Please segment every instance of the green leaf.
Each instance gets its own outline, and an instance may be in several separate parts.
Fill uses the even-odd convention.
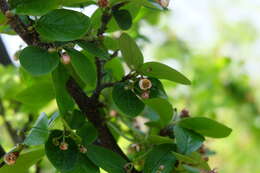
[[[110,56],[106,50],[97,43],[93,42],[80,41],[76,43],[80,44],[78,45],[88,52],[93,55],[99,58],[108,59]]]
[[[149,135],[147,140],[150,144],[154,144],[158,145],[168,143],[174,143],[174,140],[168,137],[161,136],[155,135]]]
[[[113,13],[113,15],[119,27],[123,30],[128,30],[132,25],[132,17],[130,13],[126,10],[114,10]]]
[[[57,130],[52,130],[50,134],[48,140],[45,145],[45,151],[48,159],[52,164],[55,168],[61,171],[68,171],[73,170],[77,163],[78,157],[79,156],[78,147],[76,143],[70,138],[66,137],[65,140],[65,141],[68,145],[68,150],[61,150],[59,147],[59,145],[54,145],[57,144],[53,141],[58,140],[59,143],[63,142],[63,131]]]
[[[206,136],[214,138],[223,138],[229,136],[232,131],[232,129],[231,129],[226,126],[215,121],[214,120],[203,117],[196,117],[192,118],[186,118],[180,121],[178,124],[183,127],[189,129],[193,130],[198,133],[204,136]]]
[[[50,102],[51,100],[55,98],[55,95],[53,87],[51,83],[47,82],[38,82],[40,83],[35,83],[27,88],[26,88],[17,94],[14,99],[18,101],[31,107],[38,108],[40,108],[44,106]]]
[[[77,134],[82,138],[82,141],[83,145],[87,145],[92,143],[97,139],[98,135],[98,133],[96,129],[93,125],[93,124],[89,122],[85,122],[83,126],[77,130]]]
[[[180,154],[181,153],[173,152],[172,152],[175,156],[177,159],[178,160],[181,162],[187,163],[188,164],[192,164],[193,165],[198,164],[198,161],[195,160],[189,156]]]
[[[138,69],[143,63],[144,59],[141,51],[135,42],[128,34],[124,33],[123,33],[119,39],[119,48],[121,51],[122,55],[128,66],[132,69]]]
[[[46,114],[45,113],[41,113],[31,130],[29,134],[26,138],[24,142],[24,144],[29,146],[32,145],[40,145],[45,143],[47,139],[49,134],[48,129],[48,118]]]
[[[88,151],[86,154],[89,159],[96,165],[100,167],[106,171],[110,173],[125,173],[124,167],[127,162],[126,160],[125,160],[120,156],[116,153],[102,147],[101,147],[94,145],[90,145],[87,147]]]
[[[41,17],[37,23],[36,28],[37,32],[39,33],[42,38],[51,41],[70,41],[82,38],[88,31],[90,28],[90,21],[88,17],[82,13],[70,10],[61,9],[57,9],[52,11],[44,16]]]
[[[43,15],[52,10],[58,8],[61,3],[62,0],[11,0],[7,1],[9,2],[12,8],[14,8],[16,13],[18,14],[31,15],[35,16],[39,16]]]
[[[7,19],[5,15],[1,12],[0,13],[0,25],[2,25],[6,23],[7,21]]]
[[[176,146],[173,144],[163,144],[154,147],[147,156],[146,160],[145,161],[143,173],[156,173],[159,171],[162,173],[171,173],[173,170],[175,166],[174,166],[176,162],[176,158],[171,152],[176,150]],[[161,165],[162,167],[163,165],[164,169],[160,170]]]
[[[57,53],[50,53],[47,51],[43,49],[33,46],[29,46],[22,50],[22,51],[19,58],[22,66],[25,70],[31,74],[31,75],[36,76],[47,74],[53,71],[58,65],[59,61],[59,57]]]
[[[65,115],[65,119],[70,127],[70,128],[75,129],[79,129],[84,125],[86,121],[86,117],[85,116],[81,111],[77,110],[73,110],[73,113],[71,114],[67,114]]]
[[[72,98],[69,94],[66,87],[67,81],[69,80],[69,76],[65,67],[61,64],[53,71],[52,76],[53,84],[55,89],[56,101],[60,111],[62,115],[66,115],[69,111],[73,109],[74,105],[73,99]]]
[[[156,62],[148,62],[144,64],[143,64],[140,70],[140,72],[144,75],[151,77],[153,77],[161,79],[166,79],[175,82],[187,85],[189,85],[192,83],[186,77],[179,72],[172,68],[164,64],[163,64]]]
[[[174,135],[175,135],[178,152],[179,152],[183,154],[189,154],[199,149],[203,143],[205,139],[204,138],[204,137],[199,134],[196,133],[190,130],[183,128],[178,125],[177,124],[174,128]]]
[[[27,173],[29,172],[28,169],[39,161],[44,155],[44,150],[41,146],[41,148],[37,147],[37,148],[32,149],[22,152],[21,154],[17,160],[15,165],[9,166],[10,165],[5,165],[1,168],[0,169],[0,173]]]
[[[113,89],[112,94],[113,100],[116,105],[119,109],[121,111],[125,114],[130,116],[133,117],[137,116],[138,115],[142,112],[144,108],[144,104],[143,103],[128,87],[125,83],[118,83]]]
[[[117,81],[121,80],[124,76],[125,74],[123,66],[121,60],[117,58],[113,58],[113,59],[109,61],[105,64],[104,69],[113,76],[113,78]]]
[[[160,98],[154,98],[150,99],[144,100],[144,103],[151,109],[159,115],[160,119],[158,122],[161,127],[163,127],[167,125],[172,120],[173,114],[173,110],[172,106],[167,100]]]
[[[92,0],[63,0],[62,4],[65,6],[74,7],[82,7],[82,6],[84,7],[92,4],[96,4],[96,2]]]
[[[74,69],[78,75],[85,84],[93,88],[95,87],[96,83],[96,78],[97,74],[96,69],[94,63],[83,54],[80,52],[74,49],[66,49],[70,57],[71,55],[71,62]]]
[[[75,167],[73,170],[69,171],[61,172],[64,173],[100,173],[99,168],[90,161],[85,155],[81,154],[80,153],[79,158]]]

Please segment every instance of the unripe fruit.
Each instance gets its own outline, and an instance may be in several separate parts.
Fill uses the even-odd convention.
[[[160,165],[159,168],[159,170],[164,170],[165,166],[164,165]]]
[[[98,0],[98,6],[102,8],[105,8],[109,6],[109,0]]]
[[[170,0],[157,0],[157,1],[163,8],[167,8],[169,5]]]
[[[151,88],[152,86],[152,84],[150,80],[148,79],[141,79],[139,82],[139,87],[143,90],[147,90]]]
[[[67,54],[63,54],[61,58],[61,62],[65,65],[70,64],[71,61],[71,57]]]
[[[150,95],[148,91],[144,91],[141,95],[141,98],[144,99],[149,99]]]
[[[68,150],[68,144],[66,142],[62,142],[59,147],[60,149],[64,151]]]
[[[19,153],[17,152],[11,152],[4,155],[4,162],[8,165],[14,165],[15,164],[17,159],[19,155]]]

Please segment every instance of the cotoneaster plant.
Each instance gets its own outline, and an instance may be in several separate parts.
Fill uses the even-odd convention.
[[[169,101],[163,85],[160,80],[162,79],[185,85],[190,85],[192,81],[176,70],[159,62],[144,62],[143,55],[135,40],[135,28],[143,17],[154,11],[166,11],[170,0],[28,0],[0,0],[0,7],[6,24],[29,45],[15,55],[21,63],[21,71],[40,83],[43,76],[49,76],[47,84],[39,87],[37,91],[48,87],[48,92],[39,93],[35,92],[32,101],[40,95],[39,102],[47,97],[50,90],[54,92],[58,110],[52,115],[41,113],[24,140],[3,156],[1,164],[0,173],[10,173],[14,172],[27,173],[29,168],[45,156],[59,173],[99,173],[101,168],[109,173],[214,173],[216,169],[211,169],[207,162],[209,153],[204,145],[205,137],[218,138],[225,138],[231,133],[231,129],[220,123],[204,117],[191,117],[187,110],[177,112]],[[89,17],[73,7],[79,7],[83,8],[91,5],[96,6],[96,11]],[[123,67],[123,63],[127,65],[127,74]],[[146,124],[142,123],[139,119],[146,119]],[[122,144],[119,139],[127,141]]]

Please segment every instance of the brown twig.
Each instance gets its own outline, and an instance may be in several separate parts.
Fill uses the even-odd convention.
[[[67,83],[67,88],[70,94],[84,114],[86,115],[89,121],[93,123],[93,124],[97,129],[99,133],[99,145],[112,150],[120,155],[125,159],[129,161],[128,157],[126,156],[117,144],[114,138],[105,123],[104,116],[102,112],[100,107],[101,103],[99,103],[98,99],[92,99],[88,97],[75,81],[72,77]],[[15,15],[8,18],[10,26],[15,30],[18,35],[29,45],[33,45],[45,48],[51,47],[51,44],[47,44],[40,41],[38,34],[35,30],[28,30],[27,28],[19,18],[19,17]],[[107,13],[103,14],[102,21],[102,25],[98,32],[97,36],[102,36],[106,29],[108,23],[112,16],[112,15]],[[0,7],[1,11],[5,14],[10,10],[8,4],[6,0],[0,0]],[[139,173],[137,170],[133,169],[130,173]]]

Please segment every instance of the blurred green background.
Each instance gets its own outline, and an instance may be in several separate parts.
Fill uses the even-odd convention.
[[[221,173],[260,173],[260,153],[259,149],[260,139],[260,98],[259,87],[260,61],[258,56],[260,56],[260,24],[259,20],[260,4],[260,0],[198,0],[194,1],[186,0],[175,0],[170,3],[170,10],[160,14],[156,11],[149,11],[149,15],[145,15],[145,11],[139,15],[144,15],[145,19],[130,32],[137,37],[138,42],[143,48],[146,62],[155,59],[165,63],[177,69],[190,78],[194,83],[190,86],[174,85],[165,81],[163,81],[172,102],[179,111],[184,108],[188,109],[192,116],[204,116],[213,118],[229,126],[233,129],[233,133],[228,138],[217,140],[208,139],[207,146],[218,154],[210,158],[210,165]],[[6,121],[10,120],[15,127],[22,128],[22,125],[28,120],[23,118],[26,113],[26,107],[19,107],[19,103],[3,99],[2,104],[6,110],[5,117],[0,116],[0,143],[4,145],[8,150],[12,145],[12,140],[7,134]],[[24,87],[20,82],[24,80],[18,77],[17,70],[11,67],[7,69],[0,66],[0,97],[4,98],[12,97],[5,94],[14,94],[13,88],[17,88],[21,89]],[[11,45],[15,43],[9,40],[16,40],[18,37],[11,37],[3,36],[8,48],[12,49]],[[54,110],[53,103],[45,106],[44,111],[51,112]],[[47,173],[49,168],[49,164],[43,164]],[[43,83],[46,79],[41,79]]]

